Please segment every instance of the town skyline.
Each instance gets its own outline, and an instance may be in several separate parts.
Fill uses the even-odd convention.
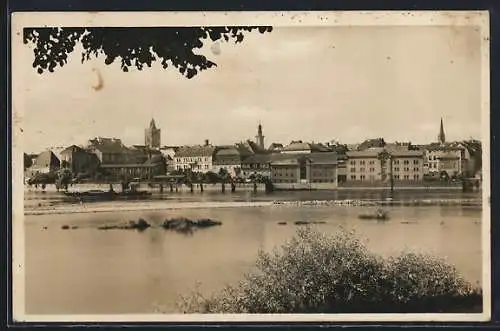
[[[174,70],[163,70],[157,65],[143,71],[121,72],[118,65],[107,66],[95,60],[81,65],[77,54],[70,58],[67,65],[53,73],[39,75],[27,65],[24,79],[29,83],[23,95],[23,114],[24,147],[28,151],[38,151],[48,146],[80,144],[96,136],[120,138],[126,145],[143,144],[143,129],[153,116],[162,131],[162,145],[201,145],[206,138],[214,144],[228,144],[254,138],[259,121],[263,124],[266,146],[274,142],[286,144],[293,140],[326,142],[334,139],[344,143],[358,143],[370,138],[383,137],[389,141],[410,141],[418,145],[436,141],[441,116],[444,120],[447,140],[481,139],[480,34],[471,27],[437,27],[355,27],[277,28],[268,34],[249,33],[242,44],[207,44],[204,51],[217,61],[218,67],[201,73],[191,80],[183,78]],[[25,46],[21,60],[31,64],[32,50]]]

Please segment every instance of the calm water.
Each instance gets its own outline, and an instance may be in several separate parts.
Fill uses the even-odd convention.
[[[390,207],[391,220],[385,223],[358,220],[357,216],[367,210],[359,207],[331,207],[268,207],[189,209],[164,212],[125,212],[30,216],[25,216],[26,262],[26,312],[30,314],[95,314],[150,313],[159,307],[162,311],[175,312],[179,294],[188,294],[199,281],[203,293],[215,292],[227,283],[237,282],[245,272],[251,270],[259,249],[269,250],[292,236],[298,226],[290,223],[300,220],[323,221],[327,223],[315,226],[318,230],[334,234],[341,226],[355,231],[373,251],[385,255],[396,254],[404,250],[433,253],[455,264],[460,272],[473,283],[481,280],[481,210],[473,207]],[[200,230],[189,236],[154,228],[141,232],[122,230],[99,231],[95,228],[99,225],[135,219],[142,217],[154,224],[175,216],[194,218],[208,217],[223,222],[223,226]],[[320,199],[309,192],[295,192],[291,198]],[[244,199],[250,196],[242,192],[241,197],[217,195],[218,199]],[[183,201],[197,198],[189,194],[180,195],[175,199]],[[78,230],[61,230],[61,225],[78,225]],[[288,199],[284,194],[271,199]],[[269,196],[254,197],[252,199],[269,199]],[[277,225],[281,221],[288,221],[287,225]]]

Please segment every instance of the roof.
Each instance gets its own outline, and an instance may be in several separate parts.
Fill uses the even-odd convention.
[[[419,150],[409,150],[402,148],[389,148],[374,147],[363,150],[353,151],[347,151],[346,154],[348,158],[361,158],[363,157],[370,158],[368,157],[375,158],[382,152],[385,151],[393,156],[398,157],[422,157],[424,154],[424,152]]]
[[[82,148],[76,145],[72,145],[68,147],[67,147],[60,152],[60,154],[67,153],[81,152],[85,152],[86,151]]]
[[[437,143],[432,143],[427,145],[423,145],[422,148],[427,150],[430,151],[455,151],[464,149],[464,147],[459,145],[455,143],[447,143],[443,144]]]
[[[313,152],[326,152],[331,150],[327,147],[321,144],[310,143],[299,141],[292,141],[290,144],[283,148],[283,151],[305,151],[305,150]]]
[[[120,139],[112,138],[104,138],[100,137],[93,139],[89,140],[89,147],[92,148],[96,149],[103,153],[121,153],[127,151],[128,149],[122,142]]]
[[[201,157],[212,156],[216,150],[216,147],[211,145],[197,145],[193,146],[183,146],[178,149],[175,154],[176,157]]]
[[[283,144],[279,143],[271,143],[268,149],[272,150],[275,149],[282,149],[284,148]]]
[[[248,164],[263,164],[268,163],[270,162],[272,157],[274,157],[275,154],[254,154],[243,159],[242,162],[243,165]]]
[[[52,151],[48,150],[41,153],[36,157],[35,165],[49,165],[58,166],[60,165],[60,161],[57,157]]]
[[[273,154],[271,158],[271,165],[294,165],[299,164],[301,159],[308,161],[313,164],[337,164],[337,154],[334,152],[316,152],[305,155],[278,154]]]

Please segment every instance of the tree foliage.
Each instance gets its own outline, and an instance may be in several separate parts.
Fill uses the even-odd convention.
[[[25,28],[23,32],[23,39],[25,44],[32,44],[34,55],[33,67],[41,74],[47,71],[54,72],[55,68],[64,66],[68,61],[68,56],[76,49],[77,43],[81,43],[83,50],[81,57],[82,63],[95,57],[103,56],[105,64],[109,65],[120,60],[121,69],[127,73],[132,66],[141,71],[145,66],[151,67],[153,62],[159,61],[164,69],[174,66],[184,77],[191,78],[201,71],[214,67],[216,64],[203,55],[194,52],[202,47],[208,40],[241,43],[244,38],[244,33],[257,29],[260,33],[271,32],[273,28],[268,26],[254,27],[235,26],[230,27],[100,27],[85,28],[81,27],[43,27]]]

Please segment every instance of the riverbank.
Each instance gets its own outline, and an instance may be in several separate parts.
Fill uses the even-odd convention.
[[[416,199],[414,200],[324,200],[300,201],[261,201],[239,202],[232,201],[224,202],[178,202],[164,201],[140,202],[132,204],[124,202],[115,202],[103,205],[83,204],[79,205],[75,204],[68,205],[48,206],[39,206],[24,210],[24,215],[70,214],[73,213],[95,213],[133,211],[151,211],[168,210],[191,209],[216,208],[260,207],[278,207],[297,206],[310,207],[333,206],[361,206],[372,207],[383,206],[387,207],[394,206],[416,207],[421,206],[459,206],[482,207],[482,199]]]

